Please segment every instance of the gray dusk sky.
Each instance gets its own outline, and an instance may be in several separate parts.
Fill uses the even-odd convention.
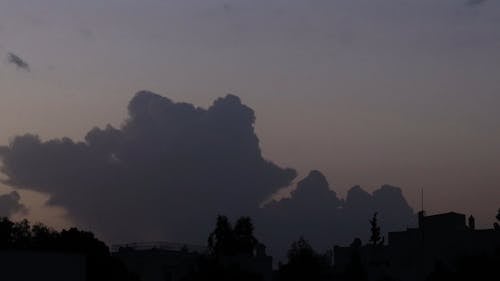
[[[104,127],[108,122],[118,127],[126,117],[126,105],[138,90],[149,90],[179,101],[207,107],[218,97],[231,92],[256,111],[256,129],[264,156],[280,165],[296,168],[301,177],[313,169],[321,170],[342,198],[349,188],[358,184],[370,191],[386,183],[401,187],[409,203],[419,209],[420,188],[425,188],[425,208],[431,212],[453,210],[476,215],[479,226],[491,225],[500,201],[500,1],[432,0],[126,0],[0,0],[0,145],[7,145],[14,135],[36,132],[43,140],[66,136],[79,140],[94,126]],[[69,220],[61,208],[42,206],[48,196],[20,190],[22,201],[31,211],[19,215],[58,226],[67,225]],[[14,54],[30,67],[24,68],[9,60],[9,54]],[[0,186],[0,194],[12,192],[8,186]]]

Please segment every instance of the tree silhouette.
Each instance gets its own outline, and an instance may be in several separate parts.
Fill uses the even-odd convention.
[[[253,236],[254,227],[250,217],[241,217],[236,223],[234,230],[234,235],[236,247],[236,252],[240,254],[253,255],[256,247],[258,243],[257,239]]]
[[[56,248],[58,243],[59,243],[60,233],[40,223],[31,226],[33,248],[40,250],[47,250]]]
[[[326,277],[327,269],[327,263],[325,257],[316,253],[307,240],[300,236],[299,240],[292,243],[287,255],[288,259],[288,264],[280,264],[279,272],[280,280],[288,281],[289,280],[295,281],[304,280],[322,280]]]
[[[11,247],[12,246],[12,242],[13,230],[14,223],[4,216],[3,218],[0,218],[0,249],[7,249]]]
[[[370,221],[371,228],[371,232],[370,241],[373,246],[378,246],[383,244],[384,242],[383,238],[381,237],[380,228],[378,225],[378,222],[377,217],[378,213],[376,212],[375,212],[372,219]]]
[[[235,239],[232,227],[227,217],[225,216],[219,215],[216,222],[216,226],[213,232],[209,235],[208,242],[208,247],[211,254],[218,256],[233,255],[235,252]]]
[[[471,214],[468,219],[468,225],[469,229],[474,230],[475,228],[475,219]]]
[[[228,256],[242,254],[252,256],[256,247],[259,242],[253,235],[254,227],[250,217],[242,217],[238,219],[233,229],[227,217],[218,215],[216,225],[214,231],[209,235],[208,244],[209,252],[215,256]]]
[[[358,249],[362,246],[362,242],[361,239],[356,237],[350,245],[350,247],[357,250]]]
[[[79,254],[86,257],[86,274],[87,280],[98,281],[126,281],[139,280],[136,276],[128,272],[124,265],[118,260],[112,256],[106,244],[96,238],[93,233],[79,230],[75,228],[58,232],[49,228],[42,224],[30,225],[29,221],[25,220],[18,222],[13,222],[4,217],[0,219],[0,250],[25,250],[43,252],[52,252]]]
[[[31,243],[31,227],[29,223],[26,219],[22,220],[22,221],[15,223],[14,224],[12,228],[12,240],[13,246],[14,244],[16,248],[29,248]]]
[[[259,241],[253,236],[254,227],[249,217],[240,217],[234,226],[234,230],[226,216],[218,215],[215,228],[210,234],[208,240],[209,255],[200,257],[197,265],[195,269],[189,272],[184,281],[227,281],[239,280],[244,281],[259,281],[264,280],[262,276],[244,269],[237,263],[239,257],[234,257],[237,255],[245,255],[252,258],[256,246]]]

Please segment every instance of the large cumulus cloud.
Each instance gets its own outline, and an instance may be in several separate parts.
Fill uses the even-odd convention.
[[[20,196],[17,191],[12,191],[12,192],[5,194],[0,195],[0,216],[5,217],[10,217],[10,216],[20,212],[25,212],[27,211],[26,207],[22,204],[20,202],[21,197]]]
[[[254,218],[259,237],[270,246],[273,254],[281,255],[292,241],[303,235],[321,250],[350,240],[355,236],[366,237],[369,233],[368,219],[378,210],[384,230],[393,230],[412,223],[413,213],[403,197],[400,188],[384,186],[370,194],[359,187],[351,188],[345,200],[338,197],[320,171],[313,171],[298,183],[290,198],[272,202],[259,209],[261,203],[280,188],[290,186],[296,175],[295,170],[282,168],[263,158],[254,129],[255,115],[252,109],[242,104],[238,97],[231,95],[217,99],[207,110],[185,103],[176,103],[164,97],[145,91],[135,95],[128,105],[129,116],[121,127],[93,128],[80,143],[67,138],[42,141],[38,136],[29,134],[13,138],[8,146],[0,147],[0,155],[3,164],[1,170],[6,176],[4,183],[15,188],[43,192],[50,195],[49,204],[63,206],[76,222],[95,231],[109,241],[120,241],[162,239],[181,242],[204,243],[217,214],[226,214],[230,216],[250,215]]]
[[[296,175],[294,170],[281,168],[263,158],[254,129],[255,116],[253,110],[242,104],[238,97],[231,95],[216,100],[210,108],[204,109],[185,103],[175,103],[167,98],[144,91],[137,94],[128,105],[129,117],[121,128],[107,127],[103,129],[95,128],[86,135],[84,142],[76,142],[68,138],[45,141],[34,135],[25,135],[14,138],[9,146],[0,150],[3,163],[2,171],[7,177],[6,184],[13,187],[45,192],[51,196],[49,203],[65,207],[77,222],[89,226],[113,240],[165,238],[185,241],[204,242],[215,216],[220,213],[239,215],[250,213],[267,197],[278,188],[289,185]]]

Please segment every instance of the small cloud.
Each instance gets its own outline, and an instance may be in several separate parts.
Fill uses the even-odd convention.
[[[24,70],[29,72],[30,71],[30,67],[28,63],[20,57],[17,55],[11,52],[10,51],[7,55],[7,59],[9,64],[12,64],[16,65],[18,69]]]
[[[233,7],[232,6],[230,3],[224,3],[223,5],[223,9],[227,11],[231,11]]]
[[[486,2],[488,1],[486,0],[469,0],[466,2],[466,6],[473,7],[482,5]]]
[[[95,36],[92,30],[84,28],[82,28],[78,30],[78,32],[81,36],[83,39],[91,41],[95,40]]]

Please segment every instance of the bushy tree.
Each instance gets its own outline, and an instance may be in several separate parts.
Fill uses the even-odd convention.
[[[227,217],[219,215],[217,218],[216,225],[214,231],[209,235],[208,242],[209,251],[216,256],[233,255],[235,252],[235,239],[232,227]]]
[[[299,240],[292,243],[287,255],[289,261],[285,264],[280,264],[279,273],[280,280],[284,281],[315,280],[323,280],[326,278],[328,265],[325,257],[315,252],[309,242],[300,236]]]
[[[60,233],[44,225],[44,224],[39,223],[35,224],[31,227],[32,237],[32,247],[38,250],[48,250],[57,248],[60,240]]]
[[[214,231],[209,236],[208,241],[208,245],[210,253],[216,256],[226,256],[242,254],[249,255],[253,255],[258,242],[253,233],[254,227],[250,218],[248,217],[243,217],[239,218],[234,227],[234,229],[226,216],[218,216]]]
[[[79,230],[77,228],[73,228],[59,232],[51,229],[42,224],[36,224],[32,226],[26,219],[19,222],[13,222],[4,217],[0,219],[0,250],[20,250],[58,252],[80,254],[86,257],[87,267],[87,280],[96,281],[126,281],[139,280],[136,276],[128,272],[124,265],[118,260],[112,257],[106,244],[95,237],[93,233]]]
[[[12,246],[13,234],[13,229],[14,223],[7,218],[6,217],[2,217],[1,219],[0,217],[0,249],[7,249],[11,247]]]
[[[201,257],[195,270],[189,273],[185,280],[188,281],[231,281],[235,280],[248,281],[260,281],[264,279],[258,274],[246,271],[240,267],[237,263],[231,263],[232,256],[241,255],[252,256],[259,241],[253,236],[254,227],[249,217],[240,217],[233,228],[227,217],[219,215],[216,222],[215,228],[210,234],[208,240],[209,255]]]
[[[234,233],[236,252],[242,254],[249,255],[253,255],[258,242],[253,233],[254,227],[250,217],[241,217],[236,223],[234,229]]]

